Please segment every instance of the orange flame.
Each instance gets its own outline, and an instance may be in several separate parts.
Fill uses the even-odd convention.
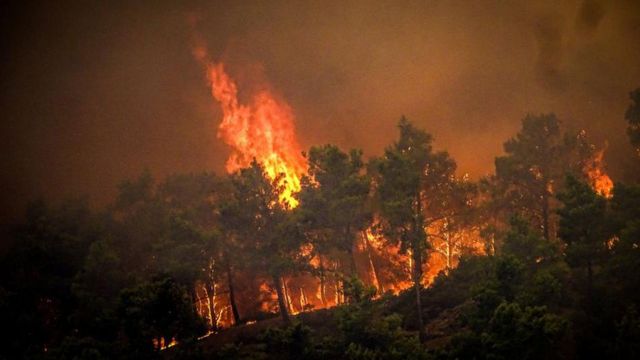
[[[263,165],[268,176],[273,180],[280,176],[280,186],[284,187],[280,200],[292,207],[296,207],[298,202],[292,195],[300,190],[300,179],[306,168],[306,163],[296,138],[293,113],[287,102],[279,101],[269,90],[262,90],[254,94],[249,104],[241,104],[238,99],[238,91],[236,83],[225,71],[223,64],[211,61],[204,46],[196,46],[193,51],[194,57],[205,67],[212,95],[222,107],[223,118],[216,135],[233,148],[232,152],[226,163],[226,170],[231,173],[248,166],[254,159]]]
[[[608,198],[612,196],[613,182],[603,169],[603,162],[604,148],[603,150],[597,151],[589,163],[585,167],[585,172],[589,179],[590,184],[597,193]]]

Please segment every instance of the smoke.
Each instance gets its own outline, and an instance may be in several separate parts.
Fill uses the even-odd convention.
[[[562,25],[560,20],[549,15],[541,17],[535,22],[534,31],[538,52],[536,63],[536,76],[539,82],[547,89],[558,89],[562,88],[563,84],[561,69],[563,57],[563,36]]]
[[[601,145],[607,138],[611,145],[604,156],[614,174],[627,165],[612,163],[627,152],[635,156],[625,133],[624,111],[628,105],[628,92],[640,85],[640,1],[634,0],[607,2],[603,0],[469,1],[336,2],[326,1],[189,1],[184,3],[156,0],[112,4],[79,2],[63,7],[54,2],[8,6],[2,16],[0,108],[4,109],[0,144],[2,213],[20,213],[26,201],[41,194],[56,200],[70,194],[87,193],[101,205],[113,198],[118,181],[136,176],[146,166],[158,177],[177,172],[212,170],[222,173],[230,151],[215,135],[223,112],[212,100],[200,66],[193,60],[191,28],[185,25],[184,13],[192,11],[210,54],[224,63],[239,85],[239,99],[246,103],[267,79],[273,92],[286,101],[294,112],[301,148],[326,143],[362,148],[367,156],[377,155],[396,138],[395,125],[402,113],[434,136],[436,147],[449,150],[462,171],[476,177],[492,172],[494,157],[501,152],[503,142],[517,131],[524,113],[555,112],[568,128],[587,130]]]
[[[603,6],[599,1],[595,0],[584,0],[580,8],[578,15],[576,19],[576,24],[577,30],[587,35],[591,35],[595,31],[605,15],[605,10]]]
[[[536,39],[537,51],[535,74],[541,86],[550,91],[562,91],[570,80],[574,79],[567,79],[565,64],[568,52],[580,51],[579,45],[584,46],[589,39],[595,36],[599,26],[605,16],[605,8],[598,0],[583,0],[576,12],[575,19],[575,25],[572,29],[566,23],[571,14],[565,11],[561,13],[547,9],[535,19],[532,31]]]

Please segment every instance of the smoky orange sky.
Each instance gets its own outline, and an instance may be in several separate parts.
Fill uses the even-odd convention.
[[[367,156],[377,155],[396,138],[395,124],[403,114],[436,137],[436,147],[448,150],[458,162],[459,170],[475,177],[490,173],[504,141],[515,134],[525,113],[555,112],[568,128],[585,128],[599,145],[608,141],[607,159],[614,178],[623,176],[634,155],[625,134],[624,112],[628,104],[628,92],[640,85],[640,1],[598,1],[232,1],[153,1],[4,2],[0,7],[2,33],[0,105],[1,113],[1,217],[5,223],[23,210],[26,202],[39,196],[54,200],[86,193],[95,205],[105,204],[115,196],[117,183],[136,176],[146,167],[158,178],[177,172],[215,171],[222,174],[229,148],[215,136],[222,112],[211,98],[201,67],[191,56],[191,31],[186,18],[195,15],[200,19],[197,26],[213,57],[223,61],[245,94],[266,83],[293,107],[300,144],[305,148],[315,144],[334,143],[344,148],[361,147]]]

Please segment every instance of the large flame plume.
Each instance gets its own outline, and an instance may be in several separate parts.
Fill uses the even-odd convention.
[[[196,45],[193,52],[194,56],[205,68],[212,95],[222,108],[223,118],[216,135],[232,148],[232,152],[226,163],[226,170],[231,173],[241,168],[249,166],[254,159],[264,166],[266,172],[271,179],[281,178],[279,184],[284,188],[280,200],[292,207],[297,206],[297,201],[292,195],[300,190],[300,179],[306,168],[306,164],[296,137],[293,112],[287,103],[278,99],[267,88],[254,93],[249,104],[241,104],[238,98],[238,89],[236,83],[226,72],[223,63],[212,61],[204,45]]]
[[[604,156],[604,149],[603,149],[596,152],[585,168],[585,172],[593,189],[599,194],[608,198],[612,196],[612,191],[614,186],[613,182],[604,169],[603,154]]]

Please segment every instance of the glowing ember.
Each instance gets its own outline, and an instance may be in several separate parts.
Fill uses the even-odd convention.
[[[278,100],[269,90],[262,90],[254,94],[249,104],[241,104],[238,99],[238,92],[237,85],[226,72],[222,63],[216,63],[211,61],[204,46],[196,46],[193,52],[195,58],[205,67],[212,95],[220,103],[223,113],[223,118],[218,130],[217,136],[231,146],[233,150],[226,164],[226,169],[230,173],[247,166],[255,159],[264,166],[268,175],[272,180],[281,175],[280,184],[284,189],[280,200],[292,207],[297,206],[297,201],[291,196],[300,190],[300,179],[306,168],[306,164],[296,138],[293,113],[287,103]]]
[[[589,179],[590,183],[593,188],[597,193],[606,197],[612,197],[613,182],[603,169],[603,161],[604,149],[596,152],[594,156],[591,160],[585,167],[585,172]]]

